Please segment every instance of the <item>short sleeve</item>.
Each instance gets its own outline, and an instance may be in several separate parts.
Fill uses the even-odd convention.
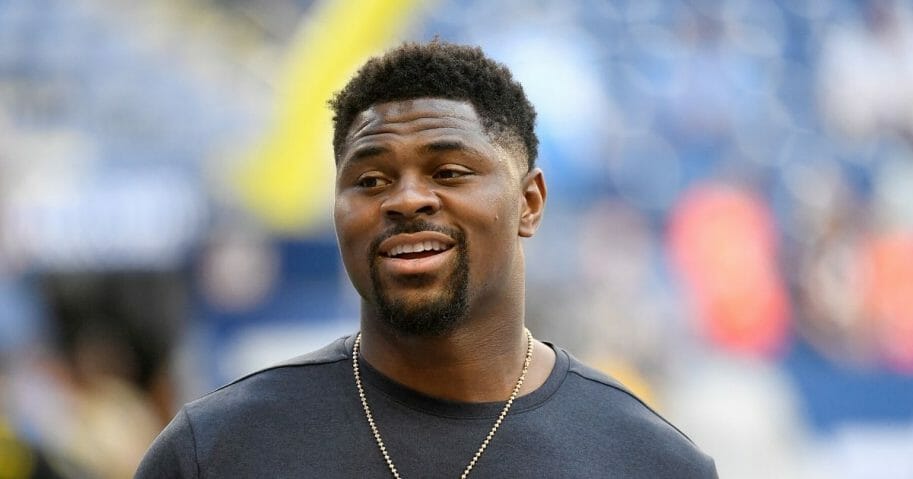
[[[143,458],[133,479],[193,479],[198,478],[198,468],[196,458],[196,446],[192,426],[186,409],[182,409],[155,440]]]

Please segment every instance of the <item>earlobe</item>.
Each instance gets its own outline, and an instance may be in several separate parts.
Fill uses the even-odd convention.
[[[532,237],[535,233],[541,221],[547,194],[547,191],[543,174],[540,168],[534,168],[526,174],[522,182],[521,188],[522,196],[520,204],[520,217],[518,233],[520,237]]]

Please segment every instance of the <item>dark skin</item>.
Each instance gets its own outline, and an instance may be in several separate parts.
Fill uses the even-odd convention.
[[[527,347],[524,331],[524,258],[521,238],[533,236],[541,220],[546,194],[543,174],[537,167],[527,172],[526,156],[516,142],[500,141],[488,135],[470,102],[426,98],[373,105],[354,120],[338,163],[334,217],[342,257],[352,283],[361,296],[362,357],[377,370],[405,386],[434,397],[465,402],[506,401],[519,377]],[[408,306],[448,300],[461,243],[438,231],[394,235],[381,242],[376,255],[371,255],[371,245],[398,223],[418,220],[464,234],[469,269],[467,310],[463,319],[442,335],[404,334],[380,319],[371,272],[372,261],[382,293]],[[554,351],[536,340],[531,365],[520,395],[531,392],[543,384],[555,363]],[[423,243],[435,245],[433,250],[410,254],[398,253],[395,248]]]

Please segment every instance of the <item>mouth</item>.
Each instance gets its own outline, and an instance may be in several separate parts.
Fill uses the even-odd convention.
[[[384,254],[387,258],[412,259],[417,259],[429,257],[438,254],[453,247],[436,240],[426,240],[424,241],[397,245]]]
[[[394,271],[403,274],[413,274],[429,272],[443,265],[443,261],[454,248],[456,244],[455,240],[446,234],[433,231],[424,231],[416,233],[395,235],[385,240],[379,245],[378,254]]]

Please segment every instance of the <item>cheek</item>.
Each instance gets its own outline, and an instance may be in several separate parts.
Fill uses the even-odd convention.
[[[366,261],[367,248],[371,237],[367,232],[370,228],[370,215],[365,214],[365,208],[356,208],[351,201],[339,197],[335,203],[334,214],[334,220],[339,247],[344,264],[350,275],[354,275],[359,269],[363,269],[363,265]]]
[[[520,208],[516,201],[512,201],[512,197],[506,195],[501,191],[493,191],[488,194],[478,197],[478,204],[484,207],[482,209],[486,214],[484,219],[487,223],[489,231],[492,235],[498,235],[500,240],[506,240],[506,238],[516,236],[519,223],[520,212]]]
[[[470,237],[470,249],[478,267],[485,269],[498,269],[500,265],[513,249],[518,237],[519,210],[515,204],[506,197],[502,191],[495,190],[475,196],[476,212],[472,229],[475,234]]]
[[[334,221],[339,238],[341,243],[346,242],[354,242],[363,237],[363,232],[373,227],[373,222],[374,212],[370,205],[365,204],[357,199],[349,199],[341,197],[336,200],[334,210]]]

